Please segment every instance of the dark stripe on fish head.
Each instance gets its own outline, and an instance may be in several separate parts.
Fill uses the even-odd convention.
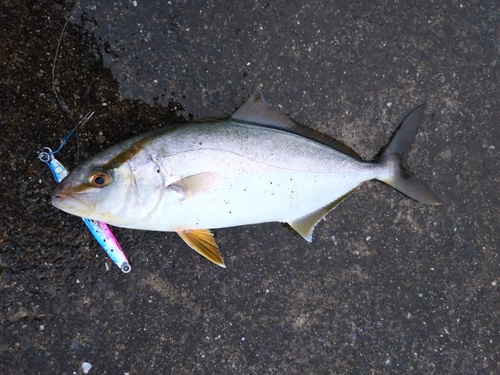
[[[143,150],[144,150],[145,146],[151,142],[153,138],[153,135],[150,135],[138,140],[134,142],[107,162],[102,166],[103,169],[108,170],[114,169],[119,167],[126,162],[131,160],[135,156]]]

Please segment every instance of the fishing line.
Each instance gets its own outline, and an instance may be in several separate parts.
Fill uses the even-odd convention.
[[[59,152],[69,139],[72,136],[79,126],[83,126],[84,124],[88,122],[95,112],[94,110],[90,110],[90,111],[86,113],[78,123],[63,139],[61,143],[58,148],[54,151],[50,151],[49,155],[53,155]]]
[[[65,22],[57,43],[56,49],[52,65],[52,86],[55,97],[58,103],[61,110],[73,121],[74,121],[73,113],[65,102],[63,98],[59,95],[58,90],[56,86],[56,68],[57,62],[61,48],[62,40],[67,28],[74,8],[79,1],[77,0],[73,0],[69,7],[68,14],[65,18]],[[59,152],[80,125],[83,125],[91,118],[95,111],[90,110],[73,129],[66,135],[61,143],[58,148],[54,151],[50,150],[50,155],[53,155]],[[79,140],[77,135],[77,142],[76,146],[77,156],[77,162],[79,159]],[[41,150],[38,152],[42,152]]]
[[[63,28],[59,37],[52,65],[52,86],[55,97],[58,103],[61,110],[74,122],[73,114],[64,100],[58,93],[56,86],[56,78],[55,73],[57,61],[61,47],[63,37],[66,31],[71,15],[75,2],[73,2],[69,8],[69,12],[65,20]],[[82,122],[81,120],[75,127],[74,129],[69,132],[63,140],[58,148],[53,152],[48,148],[43,148],[50,150],[50,154],[47,154],[47,151],[39,150],[39,160],[44,161],[40,157],[42,153],[47,155],[45,163],[48,164],[50,160],[49,155],[53,155],[58,152],[59,152],[75,131]],[[79,157],[79,143],[77,139],[77,160]],[[83,120],[88,116],[89,119],[93,113],[89,116],[88,114],[84,116]]]
[[[69,15],[66,20],[60,35],[56,49],[52,66],[52,81],[53,91],[55,96],[62,111],[66,113],[70,118],[73,121],[73,114],[67,105],[64,101],[59,95],[56,88],[55,79],[55,69],[63,36],[65,32],[69,22]]]
[[[58,41],[54,57],[52,67],[52,81],[53,91],[55,96],[62,111],[68,115],[71,120],[73,120],[73,114],[63,99],[59,95],[56,88],[55,79],[55,70],[58,57],[63,37],[67,28],[73,10],[75,6],[78,2],[78,0],[71,2],[69,7],[69,11],[67,16],[62,30]]]

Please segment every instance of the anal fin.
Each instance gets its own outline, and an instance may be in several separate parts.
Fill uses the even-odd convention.
[[[213,233],[209,230],[186,230],[177,232],[180,237],[193,249],[200,254],[209,260],[222,267],[226,268],[218,247],[213,237]]]
[[[313,231],[318,222],[329,212],[350,195],[358,188],[356,187],[334,201],[323,207],[305,215],[301,217],[287,223],[304,238],[307,242],[312,242]]]

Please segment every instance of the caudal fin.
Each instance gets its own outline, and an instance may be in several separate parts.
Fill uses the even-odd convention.
[[[392,172],[388,177],[380,178],[380,180],[390,185],[399,191],[413,199],[425,204],[434,205],[442,204],[439,200],[429,188],[426,184],[411,172],[407,164],[407,159],[410,148],[423,116],[425,104],[423,104],[411,111],[399,126],[387,147],[377,162],[388,167]]]

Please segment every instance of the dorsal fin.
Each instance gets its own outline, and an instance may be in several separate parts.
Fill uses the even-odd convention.
[[[231,119],[237,122],[249,123],[267,126],[271,126],[288,130],[293,128],[296,124],[295,121],[271,108],[265,101],[262,93],[258,91],[251,96],[246,102],[231,115]]]
[[[282,114],[271,108],[265,101],[262,93],[258,91],[254,94],[237,110],[233,114],[230,118],[235,122],[251,124],[271,128],[281,129],[310,139],[333,148],[350,156],[361,161],[361,157],[353,150],[341,142],[315,130],[299,123],[289,117]]]

